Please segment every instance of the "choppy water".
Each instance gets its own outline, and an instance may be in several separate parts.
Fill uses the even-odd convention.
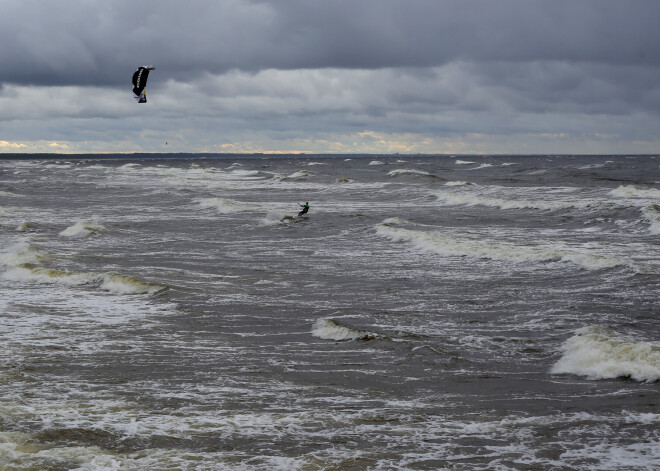
[[[649,469],[660,466],[660,328],[658,323],[660,274],[660,158],[652,156],[566,157],[270,157],[99,159],[0,160],[0,469],[23,470],[97,469],[158,470],[314,470]],[[292,219],[306,200],[312,205],[307,219]]]

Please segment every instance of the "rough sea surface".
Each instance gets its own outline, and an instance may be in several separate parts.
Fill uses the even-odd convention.
[[[660,467],[660,156],[353,156],[278,156],[67,158],[3,159],[0,167],[0,470],[646,470]],[[306,218],[295,217],[306,200],[312,206]]]

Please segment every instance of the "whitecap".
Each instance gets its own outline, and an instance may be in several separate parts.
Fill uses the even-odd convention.
[[[385,163],[381,161],[376,160],[369,162],[369,165],[384,165]]]
[[[660,205],[650,205],[641,209],[642,213],[649,224],[649,232],[656,235],[660,234]]]
[[[477,167],[470,169],[471,170],[476,170],[486,168],[493,167],[493,164],[488,163],[484,163]]]
[[[376,226],[376,233],[395,242],[407,242],[417,249],[426,252],[434,253],[441,256],[459,256],[507,261],[518,263],[533,262],[569,262],[590,270],[627,266],[631,264],[628,260],[593,253],[593,249],[586,247],[582,250],[562,248],[555,245],[548,246],[538,245],[523,245],[464,237],[451,237],[439,232],[414,230],[398,227],[401,222],[391,218]]]
[[[26,241],[22,241],[11,245],[4,249],[0,253],[0,266],[9,267],[15,267],[24,264],[32,264],[39,263],[46,255]]]
[[[593,326],[579,329],[574,336],[568,339],[561,348],[563,353],[561,359],[552,367],[551,374],[573,374],[586,377],[590,379],[611,379],[621,377],[628,377],[638,381],[653,382],[660,379],[660,342],[639,340],[617,334],[601,326]]]
[[[145,282],[136,278],[119,274],[109,273],[111,274],[104,274],[101,279],[100,289],[108,291],[117,294],[154,294],[166,289],[166,286],[154,283]]]
[[[82,238],[91,236],[107,230],[103,225],[93,223],[85,221],[81,221],[67,228],[59,233],[60,236],[74,238]]]
[[[302,171],[298,171],[291,174],[287,176],[279,178],[282,180],[292,180],[301,179],[309,176],[309,172],[303,170]]]
[[[502,209],[530,209],[553,210],[570,208],[575,207],[587,207],[588,203],[573,201],[562,203],[557,202],[553,203],[538,201],[514,200],[481,196],[468,193],[457,193],[440,191],[435,194],[439,201],[449,205],[459,205],[474,206],[479,205],[495,207]],[[460,186],[456,184],[452,186]]]
[[[656,189],[649,189],[641,188],[631,185],[626,186],[620,186],[615,189],[610,191],[610,194],[615,197],[624,198],[631,198],[636,199],[643,198],[660,199],[660,190]]]
[[[343,341],[352,340],[369,340],[382,337],[381,335],[364,330],[356,329],[352,327],[341,324],[331,319],[319,319],[313,324],[312,335],[319,338],[327,340]]]
[[[430,173],[423,171],[412,169],[398,169],[388,172],[388,175],[392,176],[396,176],[400,175],[409,174],[417,175],[432,176]]]

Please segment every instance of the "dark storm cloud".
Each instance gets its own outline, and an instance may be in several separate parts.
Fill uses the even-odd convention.
[[[208,0],[108,1],[61,0],[56,2],[32,0],[4,0],[0,6],[0,82],[46,85],[124,85],[127,71],[141,64],[156,64],[162,77],[182,79],[205,72],[222,73],[232,69],[255,71],[266,69],[433,67],[455,61],[478,62],[511,62],[554,61],[616,65],[659,66],[660,62],[658,25],[660,21],[660,1],[622,0],[503,0],[493,1],[453,0],[332,0],[212,1]]]

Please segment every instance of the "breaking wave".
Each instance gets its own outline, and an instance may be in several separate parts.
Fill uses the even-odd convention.
[[[29,243],[25,241],[21,241],[9,246],[0,253],[0,266],[8,268],[19,266],[23,264],[34,264],[38,263],[45,258],[45,254],[40,251]]]
[[[636,198],[638,199],[643,198],[660,199],[660,190],[656,189],[645,189],[636,187],[632,185],[625,186],[621,186],[609,192],[612,196],[622,198]]]
[[[90,285],[95,286],[102,290],[117,294],[155,294],[167,288],[163,285],[143,281],[136,278],[114,273],[97,274],[93,273],[75,272],[34,266],[29,263],[14,267],[2,274],[2,279],[17,282],[58,283],[70,286],[77,286]]]
[[[438,232],[414,230],[397,227],[402,221],[393,217],[376,226],[377,233],[395,242],[408,242],[418,249],[444,256],[463,256],[467,257],[509,261],[518,263],[533,262],[569,262],[590,270],[594,270],[629,265],[627,260],[613,257],[609,257],[550,246],[525,246],[511,243],[490,241],[465,237],[451,237]]]
[[[642,341],[616,334],[601,326],[580,328],[574,336],[568,339],[562,347],[563,356],[553,367],[550,373],[557,374],[573,374],[593,379],[631,378],[637,381],[654,382],[660,380],[660,342]]]
[[[382,335],[367,331],[353,328],[342,324],[332,319],[319,319],[313,324],[312,335],[319,338],[327,340],[343,341],[358,340],[371,340],[384,337]]]
[[[81,221],[72,226],[69,227],[59,233],[60,236],[74,238],[83,238],[98,234],[108,229],[102,225],[89,222],[85,221]]]
[[[293,173],[287,176],[281,177],[280,176],[280,180],[285,181],[296,180],[305,178],[309,176],[309,172],[302,170]]]
[[[388,175],[393,176],[403,175],[408,174],[417,175],[430,176],[434,176],[433,174],[423,171],[412,169],[398,169],[388,172]]]
[[[643,215],[650,225],[648,230],[653,234],[660,234],[660,205],[653,204],[641,209]]]
[[[589,203],[579,203],[576,201],[553,203],[537,201],[513,200],[487,197],[470,194],[442,191],[434,193],[438,200],[448,205],[459,205],[474,206],[478,205],[494,207],[502,209],[529,209],[552,210],[565,209],[575,207],[587,207]],[[458,186],[461,182],[457,182],[452,186]]]

